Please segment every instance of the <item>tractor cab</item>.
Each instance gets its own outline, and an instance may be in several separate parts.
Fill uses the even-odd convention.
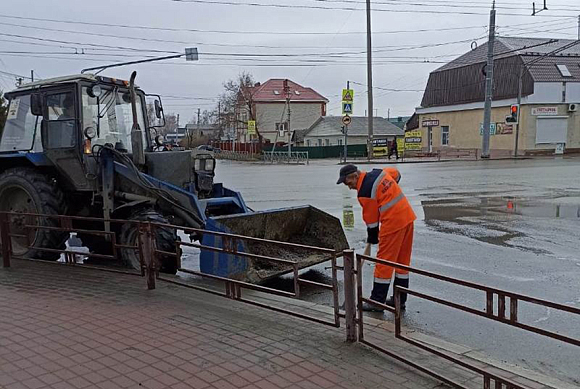
[[[215,161],[211,152],[201,153],[197,151],[172,150],[158,151],[162,135],[157,134],[157,129],[165,124],[161,96],[147,95],[135,87],[135,116],[133,111],[129,81],[86,74],[44,80],[24,85],[6,95],[9,101],[9,112],[0,143],[0,152],[33,154],[28,158],[41,159],[56,169],[64,179],[63,185],[72,190],[96,191],[95,176],[98,172],[97,155],[102,146],[109,145],[132,158],[135,154],[143,153],[145,163],[137,164],[141,171],[180,187],[206,197],[211,195],[213,184]],[[140,139],[136,139],[132,133],[135,118],[140,130]]]

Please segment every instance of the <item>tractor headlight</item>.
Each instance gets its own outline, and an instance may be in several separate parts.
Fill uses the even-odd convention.
[[[93,98],[97,98],[101,96],[102,94],[102,90],[100,86],[98,85],[93,85],[92,87],[87,90],[87,94],[91,97]]]
[[[195,159],[194,164],[194,170],[196,171],[200,171],[201,167],[201,163],[200,159]]]
[[[205,162],[205,170],[209,171],[213,171],[214,167],[214,160],[212,159],[206,159]]]
[[[90,126],[88,127],[86,127],[84,131],[84,134],[87,139],[93,139],[97,136],[97,132],[95,128]]]

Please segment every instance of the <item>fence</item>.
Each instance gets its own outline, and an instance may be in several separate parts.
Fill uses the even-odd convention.
[[[489,389],[493,380],[496,388],[502,388],[504,384],[509,389],[526,389],[523,385],[488,371],[459,359],[449,354],[405,336],[401,330],[401,306],[400,295],[404,293],[484,318],[564,342],[576,346],[580,346],[580,340],[522,323],[518,319],[518,302],[522,301],[574,314],[580,315],[580,309],[508,291],[490,287],[436,273],[423,270],[368,256],[357,254],[355,271],[357,278],[356,285],[358,338],[360,342],[432,376],[445,383],[457,388],[467,389],[465,387],[440,374],[418,364],[384,348],[365,340],[364,327],[363,302],[380,307],[395,314],[395,337],[412,345],[481,375],[483,379],[483,389]],[[485,309],[480,310],[413,290],[394,285],[394,295],[395,308],[363,297],[362,286],[362,267],[365,260],[393,267],[441,281],[480,291],[485,293]],[[353,262],[355,257],[354,252],[345,252],[345,264]],[[510,314],[506,317],[506,297],[509,298]],[[494,296],[497,296],[497,314],[494,309]]]
[[[272,152],[270,151],[263,151],[262,157],[263,161],[273,163],[289,163],[304,164],[309,164],[309,153],[300,151],[285,152],[277,151]]]
[[[60,265],[74,265],[92,269],[146,276],[148,289],[155,289],[158,280],[230,298],[239,301],[334,327],[340,327],[340,316],[339,307],[338,272],[337,259],[342,253],[330,249],[264,239],[213,231],[189,228],[167,224],[137,221],[54,215],[44,215],[28,213],[20,213],[0,212],[0,236],[2,247],[3,267],[10,267],[11,259],[44,261],[39,258],[33,258],[13,254],[13,239],[19,239],[20,244],[26,241],[26,248],[39,252],[47,252],[64,256],[64,263],[48,261]],[[294,282],[292,293],[230,278],[222,277],[182,267],[180,262],[184,246],[243,257],[278,264],[284,264],[290,267]],[[311,285],[332,291],[333,319],[326,319],[260,302],[243,297],[242,290],[247,289],[288,298],[300,299],[300,285]],[[238,241],[249,241],[267,245],[274,250],[278,247],[299,249],[303,252],[313,252],[323,255],[331,264],[332,279],[330,285],[301,278],[299,274],[299,261],[248,253],[238,250]],[[38,230],[48,230],[102,237],[107,237],[113,254],[107,255],[90,253],[68,249],[44,248],[31,245],[30,233]],[[175,252],[166,251],[158,249],[155,230],[159,228],[169,229],[187,234],[209,234],[220,237],[223,243],[220,247],[184,242],[179,239],[174,240]],[[177,262],[177,269],[182,272],[224,283],[225,292],[221,293],[212,289],[159,275],[161,256],[175,258]],[[115,233],[74,227],[73,222],[92,222],[116,224],[134,224],[138,232],[135,245],[118,244],[116,240]],[[77,263],[77,255],[113,261],[120,261],[119,250],[129,250],[138,256],[140,272],[99,267]],[[25,233],[12,233],[11,228],[14,218],[27,218],[24,225]],[[41,225],[47,221],[54,225]]]
[[[340,318],[345,319],[346,339],[351,342],[358,341],[372,348],[456,388],[465,387],[438,373],[366,339],[364,317],[362,308],[364,303],[375,305],[395,314],[395,338],[481,375],[484,389],[489,389],[493,381],[496,388],[526,389],[524,385],[460,359],[452,355],[406,336],[402,331],[401,292],[473,315],[569,344],[580,347],[580,339],[547,330],[519,321],[519,302],[537,305],[580,316],[579,308],[556,303],[423,270],[368,256],[356,254],[350,249],[342,253],[329,249],[225,233],[150,222],[39,214],[0,212],[0,234],[4,267],[10,267],[12,259],[36,259],[14,254],[13,245],[16,239],[21,248],[47,253],[64,255],[64,266],[71,265],[113,272],[145,276],[149,290],[156,288],[156,280],[198,290],[333,327],[340,327]],[[477,309],[407,288],[394,285],[394,308],[365,298],[363,294],[363,261],[369,261],[414,273],[429,278],[482,292],[484,309]],[[293,276],[293,288],[291,292],[254,284],[231,278],[218,276],[184,268],[180,262],[184,247],[189,247],[285,265],[289,267]],[[299,261],[244,252],[238,249],[240,241],[248,241],[270,245],[274,247],[297,248],[323,254],[331,264],[332,281],[328,284],[302,279],[299,273]],[[292,299],[300,299],[301,285],[310,285],[331,291],[332,318],[327,319],[269,304],[243,296],[242,291],[246,289]],[[41,229],[81,234],[100,238],[110,243],[111,255],[88,253],[80,251],[33,246],[30,241],[31,233]],[[221,247],[174,240],[175,251],[160,250],[157,246],[156,228],[179,230],[186,234],[212,234],[221,238]],[[178,271],[224,283],[223,293],[213,288],[160,275],[159,256],[176,258]],[[119,253],[124,250],[137,256],[140,272],[83,265],[78,265],[76,256],[80,255],[108,260],[119,260]],[[76,227],[75,223],[98,223],[98,225],[131,224],[136,225],[137,233],[134,244],[118,244],[115,233]],[[341,269],[344,273],[344,312],[340,311],[339,302],[338,273]],[[345,262],[342,267],[337,264],[337,259],[342,256]]]
[[[246,161],[259,160],[260,156],[257,154],[253,154],[249,152],[245,151],[235,151],[223,150],[214,154],[216,159],[231,160],[242,161]]]

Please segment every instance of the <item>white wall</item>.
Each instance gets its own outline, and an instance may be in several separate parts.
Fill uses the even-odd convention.
[[[548,83],[546,82],[539,82],[534,84],[534,93],[527,98],[527,103],[531,104],[556,103],[562,103],[562,93],[563,87],[561,82]]]
[[[264,137],[269,139],[274,142],[276,135],[276,123],[285,122],[288,118],[288,113],[284,110],[285,103],[264,103],[262,104],[256,103],[256,113],[257,125],[260,132]],[[322,103],[290,103],[290,114],[291,112],[290,122],[291,130],[297,130],[308,129],[314,122],[320,118],[322,111]]]
[[[567,83],[566,88],[567,88],[566,95],[566,99],[568,103],[580,103],[580,83],[574,82],[576,83]]]

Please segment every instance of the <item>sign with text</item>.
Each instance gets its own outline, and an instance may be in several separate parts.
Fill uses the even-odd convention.
[[[532,115],[537,116],[557,116],[558,114],[558,108],[559,107],[556,106],[552,107],[538,107],[532,108],[531,113],[532,111]]]
[[[496,134],[499,135],[513,134],[513,130],[514,128],[513,124],[505,123],[497,123],[496,126]]]
[[[440,124],[438,119],[429,119],[427,120],[423,120],[422,123],[422,127],[436,127]]]
[[[256,121],[252,120],[249,120],[247,124],[247,134],[250,135],[255,135],[256,133]]]
[[[490,135],[496,135],[497,127],[497,123],[490,123]],[[483,136],[483,123],[480,123],[480,135]]]
[[[420,131],[410,131],[405,133],[404,144],[404,149],[407,150],[421,150],[422,148],[422,132]]]

